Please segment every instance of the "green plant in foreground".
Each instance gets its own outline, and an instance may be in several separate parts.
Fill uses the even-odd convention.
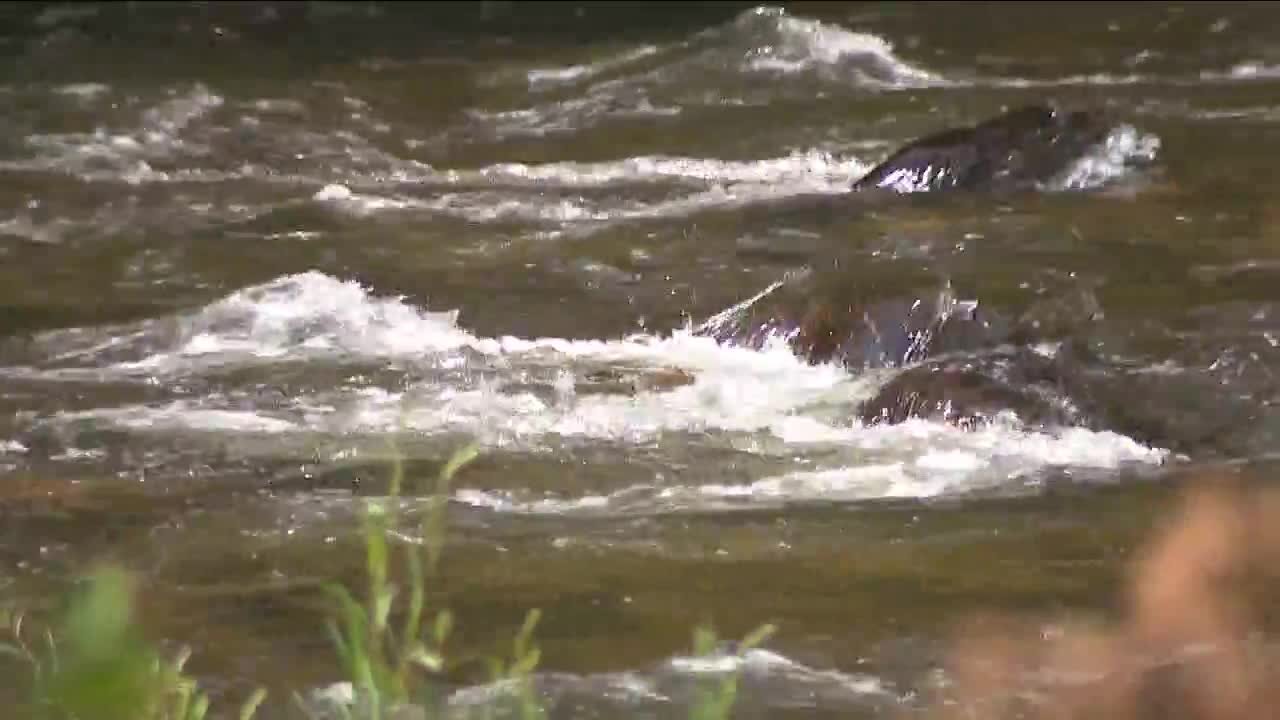
[[[491,659],[489,664],[491,677],[494,682],[508,680],[514,682],[519,704],[520,717],[524,720],[537,720],[545,716],[543,708],[537,703],[532,686],[531,677],[541,657],[541,652],[532,642],[533,633],[541,617],[541,611],[534,609],[528,612],[520,630],[513,641],[512,655],[509,663],[496,659]]]
[[[454,455],[439,474],[431,503],[419,526],[422,550],[413,542],[405,542],[404,556],[408,574],[408,597],[403,626],[397,636],[390,626],[391,611],[400,589],[389,578],[391,550],[387,539],[399,529],[399,501],[404,477],[403,464],[398,453],[393,453],[393,467],[387,497],[365,501],[362,519],[368,596],[360,602],[344,587],[335,583],[325,588],[337,606],[337,618],[327,625],[336,653],[352,685],[354,705],[340,709],[346,716],[363,720],[380,720],[415,697],[414,669],[437,672],[444,668],[443,649],[454,624],[451,612],[442,609],[429,618],[425,605],[426,582],[437,570],[445,533],[445,508],[452,479],[458,470],[479,454],[473,445]],[[430,619],[430,632],[423,635],[424,621]]]
[[[182,671],[190,651],[185,648],[173,659],[167,662],[146,641],[133,618],[132,578],[120,568],[106,567],[91,573],[82,589],[74,595],[58,626],[43,630],[39,649],[30,647],[24,635],[24,616],[19,613],[5,613],[13,642],[0,643],[0,652],[23,661],[30,668],[32,696],[24,714],[43,720],[203,720],[209,711],[209,697]],[[259,688],[243,706],[239,715],[241,720],[250,720],[265,697],[266,691]]]
[[[735,670],[714,683],[710,683],[701,689],[690,712],[690,720],[724,720],[728,718],[736,700],[740,673]],[[714,631],[708,626],[703,626],[694,631],[694,656],[705,657],[715,654],[718,641]],[[776,630],[775,625],[767,624],[749,633],[738,645],[739,652],[743,654],[765,642]]]

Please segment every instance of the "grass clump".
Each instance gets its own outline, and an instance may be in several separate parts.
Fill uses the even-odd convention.
[[[18,716],[41,720],[203,720],[209,712],[209,698],[183,670],[190,653],[185,647],[169,660],[148,643],[134,617],[133,583],[130,575],[118,567],[103,567],[90,574],[83,586],[71,598],[64,613],[54,624],[36,630],[23,613],[10,611],[0,612],[0,620],[9,629],[10,640],[0,643],[0,652],[21,661],[29,671],[30,695],[24,706],[17,708]],[[244,703],[239,714],[240,720],[251,720],[267,694],[260,688]],[[38,641],[27,639],[33,629]]]
[[[700,690],[690,713],[690,720],[723,720],[728,718],[737,699],[739,673],[732,672],[715,682],[708,682]],[[716,634],[708,624],[696,629],[694,635],[694,654],[703,658],[714,654],[719,643]],[[761,645],[777,630],[774,625],[764,625],[749,634],[737,644],[739,654],[743,654]]]
[[[407,587],[402,589],[390,580],[392,549],[387,539],[400,527],[399,503],[404,479],[403,463],[395,453],[387,497],[366,499],[362,516],[368,596],[358,601],[343,585],[331,584],[324,589],[335,603],[336,617],[327,623],[328,632],[352,689],[352,704],[340,706],[344,717],[356,720],[381,720],[420,696],[419,672],[438,673],[445,669],[444,648],[453,627],[453,615],[445,608],[429,614],[425,602],[427,581],[436,574],[445,539],[445,506],[454,474],[479,454],[474,445],[454,455],[438,475],[430,505],[418,526],[422,544],[404,542],[404,557],[408,578]],[[391,628],[391,612],[398,596],[407,588],[407,602],[399,635]]]

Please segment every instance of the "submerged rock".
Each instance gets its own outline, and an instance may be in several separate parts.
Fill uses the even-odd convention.
[[[1197,371],[1172,374],[1137,371],[1098,364],[1081,370],[1069,379],[1069,390],[1091,429],[1115,431],[1142,443],[1204,458],[1215,456],[1239,457],[1266,445],[1259,441],[1267,431],[1259,410],[1248,397],[1220,385]]]
[[[1255,429],[1258,418],[1245,399],[1228,392],[1196,374],[1177,376],[1132,371],[1097,356],[1083,343],[1069,339],[1051,353],[1018,347],[952,359],[935,359],[904,369],[861,406],[858,417],[865,424],[896,424],[915,418],[943,421],[965,429],[975,429],[1004,417],[1028,429],[1047,430],[1063,427],[1081,427],[1100,432],[1111,431],[1148,445],[1195,457],[1238,456],[1258,445]]]
[[[913,418],[940,420],[967,429],[975,429],[1000,417],[1007,417],[1029,427],[1041,428],[1073,424],[1079,419],[1070,401],[1061,394],[1063,379],[1061,370],[1053,360],[1025,350],[950,361],[934,361],[906,369],[891,380],[860,407],[859,418],[865,425],[901,423]]]
[[[957,298],[951,289],[934,281],[926,282],[914,273],[892,273],[871,281],[849,282],[839,273],[820,276],[811,275],[782,285],[773,291],[731,309],[706,322],[694,332],[727,344],[760,349],[773,342],[783,342],[809,363],[837,363],[853,371],[908,365],[941,353],[978,349],[1007,335],[1003,318],[980,309],[977,303]]]

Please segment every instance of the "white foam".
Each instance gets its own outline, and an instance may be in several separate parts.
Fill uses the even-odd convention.
[[[809,366],[780,345],[762,352],[724,346],[681,330],[668,337],[640,336],[608,341],[575,341],[552,338],[474,338],[467,347],[516,373],[549,367],[570,375],[569,382],[547,378],[557,391],[543,395],[505,389],[503,380],[479,380],[464,386],[429,386],[396,393],[370,388],[350,396],[342,413],[332,419],[328,429],[341,432],[378,433],[404,429],[427,434],[461,432],[491,447],[537,448],[575,438],[631,444],[655,443],[674,433],[753,434],[790,422],[788,415],[821,398],[858,398],[870,393],[870,385],[833,366]],[[678,370],[692,377],[692,382],[676,387],[615,394],[574,392],[574,376],[600,366],[627,368],[639,373]]]
[[[764,710],[801,708],[849,709],[880,701],[897,701],[897,695],[889,683],[872,675],[813,668],[768,650],[756,648],[737,654],[723,652],[701,657],[675,657],[653,667],[642,670],[582,675],[544,672],[535,673],[531,679],[539,698],[593,717],[668,714],[673,704],[678,708],[697,702],[704,677],[737,674],[739,701],[743,704]],[[448,700],[449,709],[471,715],[478,707],[501,702],[511,697],[519,688],[508,679],[455,690]]]
[[[529,70],[526,74],[529,85],[536,88],[549,85],[558,86],[596,77],[602,74],[622,68],[644,58],[657,54],[659,50],[658,46],[646,45],[610,58],[591,63],[552,68],[540,68]]]
[[[540,137],[560,133],[577,133],[615,118],[676,116],[690,105],[740,104],[744,100],[707,87],[707,75],[713,76],[712,85],[739,85],[743,74],[811,72],[844,86],[895,89],[949,85],[947,78],[898,58],[890,41],[876,35],[849,30],[834,24],[792,16],[780,8],[764,7],[747,11],[728,23],[704,31],[665,47],[643,46],[597,62],[532,71],[527,78],[535,90],[540,86],[561,87],[613,73],[613,78],[592,83],[581,96],[551,99],[530,106],[494,111],[470,111],[471,124],[442,132],[435,140],[447,144],[455,134],[470,139],[478,133],[506,137]],[[777,85],[771,92],[785,92],[786,85]],[[729,82],[714,82],[714,76],[725,76]]]
[[[665,500],[678,506],[696,507],[706,501],[737,499],[769,504],[803,501],[845,501],[889,497],[930,497],[938,494],[941,488],[933,486],[921,486],[915,483],[902,462],[880,464],[869,464],[833,470],[794,472],[741,485],[705,485],[692,488],[667,488],[659,494]]]
[[[197,357],[228,356],[232,359],[274,359],[300,354],[332,352],[369,356],[404,355],[427,353],[456,348],[474,342],[474,338],[456,327],[456,313],[423,312],[396,298],[373,298],[358,284],[311,271],[238,291],[179,321],[181,328],[178,346],[139,362],[123,364],[127,368],[141,368],[153,371],[173,367],[181,368],[185,360]]]
[[[741,654],[722,653],[700,657],[677,657],[669,661],[668,667],[677,672],[695,675],[741,673],[748,682],[763,676],[771,676],[788,684],[790,693],[820,693],[830,699],[835,694],[847,695],[847,699],[859,699],[864,696],[890,694],[885,682],[874,676],[862,674],[849,674],[834,670],[817,670],[767,649],[753,648]]]
[[[1225,71],[1203,71],[1200,76],[1202,80],[1242,80],[1271,79],[1280,77],[1280,65],[1268,64],[1257,61],[1246,61],[1237,64]]]
[[[567,199],[550,198],[539,195],[524,197],[512,197],[508,193],[483,192],[453,192],[443,193],[431,200],[422,202],[421,207],[432,211],[462,218],[471,222],[486,223],[517,221],[548,222],[558,224],[608,220],[616,214],[595,206],[583,198]]]
[[[92,99],[109,91],[110,87],[107,85],[99,83],[75,83],[57,87],[54,92],[63,95],[67,95],[77,97],[83,99]]]
[[[1129,125],[1123,125],[1109,132],[1104,144],[1076,162],[1055,185],[1067,189],[1086,189],[1099,187],[1129,173],[1135,163],[1150,163],[1155,159],[1161,144],[1157,136],[1141,132]]]
[[[15,454],[26,453],[29,449],[20,442],[13,440],[0,441],[0,454]]]
[[[510,493],[490,493],[473,489],[457,492],[454,500],[499,512],[535,515],[571,515],[649,511],[681,511],[770,506],[809,502],[848,502],[886,498],[932,498],[954,493],[1006,487],[1045,469],[1114,470],[1124,465],[1158,465],[1168,460],[1169,452],[1150,448],[1115,433],[1072,428],[1048,432],[1029,432],[1001,422],[972,432],[934,421],[915,419],[899,425],[868,428],[825,426],[821,439],[809,437],[808,442],[819,442],[821,451],[847,458],[847,465],[817,470],[797,470],[742,484],[660,485],[630,487],[611,494],[580,497],[544,497],[524,501]],[[786,447],[793,452],[803,452],[805,440],[792,438]]]
[[[501,138],[518,137],[545,137],[549,135],[579,133],[611,118],[628,118],[647,117],[660,118],[678,116],[683,110],[681,105],[656,105],[643,90],[629,86],[630,80],[603,83],[582,96],[543,102],[531,107],[497,111],[475,109],[466,111],[469,123],[437,136],[437,141],[449,143],[451,134],[459,134],[469,138],[478,131]]]
[[[345,200],[351,198],[353,194],[351,190],[344,185],[338,184],[331,184],[326,186],[316,193],[312,198],[318,201],[326,201]]]
[[[428,207],[428,204],[411,199],[389,197],[353,192],[347,185],[337,184],[328,184],[314,194],[313,199],[319,202],[332,203],[338,208],[356,215],[366,215],[385,210],[401,210]]]
[[[839,26],[815,20],[790,16],[784,10],[776,8],[759,8],[750,12],[758,17],[766,18],[772,23],[777,42],[762,44],[749,54],[746,63],[746,69],[791,73],[807,70],[816,66],[853,66],[856,78],[864,84],[892,87],[921,87],[947,84],[941,76],[907,62],[898,57],[891,42],[877,35],[852,31]]]
[[[1257,62],[1245,62],[1233,66],[1230,71],[1230,76],[1236,78],[1250,79],[1257,78],[1269,78],[1280,77],[1280,65],[1270,65]]]
[[[518,220],[567,224],[588,224],[651,218],[681,217],[709,207],[731,207],[764,200],[804,194],[837,194],[847,192],[851,183],[870,169],[872,165],[856,158],[840,158],[818,149],[754,161],[726,161],[702,158],[640,157],[601,163],[500,164],[481,169],[475,174],[449,173],[450,184],[500,183],[537,188],[537,194],[512,197],[511,192],[479,191],[449,192],[419,203],[420,207],[461,217],[474,222],[494,222]],[[549,187],[584,188],[675,182],[691,184],[696,188],[656,202],[624,200],[609,204],[580,197],[558,197],[545,191]]]
[[[756,376],[764,382],[784,376],[796,379],[795,391],[809,385],[823,388],[850,378],[835,367],[807,365],[780,344],[760,352],[724,346],[684,329],[663,337],[643,334],[612,340],[568,340],[559,338],[479,337],[457,327],[458,313],[423,310],[405,302],[401,297],[375,297],[359,284],[311,271],[236,291],[195,312],[176,318],[177,334],[144,360],[104,367],[102,371],[144,369],[151,373],[168,367],[178,372],[219,356],[227,362],[312,358],[318,353],[334,353],[366,358],[385,357],[416,358],[465,349],[484,356],[521,358],[535,364],[565,360],[659,368],[674,367],[697,373],[722,369],[731,375]],[[121,344],[146,342],[152,325],[169,325],[157,321],[104,340],[91,338],[88,347],[62,358],[121,350]],[[685,393],[721,392],[700,387],[696,380]],[[470,395],[458,394],[455,399],[463,403]],[[733,388],[724,392],[740,392],[748,388]]]
[[[190,90],[184,93],[170,91],[171,99],[145,111],[143,117],[146,137],[154,137],[157,133],[171,138],[195,120],[205,115],[210,111],[223,105],[224,101],[222,97],[213,93],[204,84],[196,83]]]
[[[98,448],[79,448],[71,447],[49,458],[52,460],[62,462],[89,461],[101,461],[107,458],[107,453],[104,449]]]
[[[766,184],[789,183],[809,185],[841,184],[847,189],[848,183],[867,171],[871,165],[857,159],[837,157],[826,151],[814,150],[792,152],[784,156],[748,161],[730,161],[708,158],[661,156],[640,156],[598,163],[577,163],[571,162],[530,165],[519,163],[506,163],[489,166],[477,171],[480,180],[520,184],[550,184],[561,187],[604,187],[619,184],[665,182],[674,180],[704,183],[743,183]],[[464,173],[455,177],[464,182],[471,180]]]
[[[1046,79],[1036,79],[1001,77],[988,77],[976,78],[966,82],[957,81],[953,84],[961,85],[965,84],[979,86],[988,86],[1018,88],[1079,86],[1125,86],[1160,82],[1157,77],[1133,73],[1122,75],[1107,73],[1094,73]]]
[[[437,170],[420,165],[412,175],[398,171],[387,176],[354,177],[345,183],[327,183],[312,195],[312,200],[361,216],[388,210],[418,210],[447,214],[480,223],[527,221],[561,224],[592,224],[643,218],[680,217],[707,207],[732,206],[765,199],[804,194],[847,192],[851,183],[870,169],[872,164],[853,157],[840,157],[824,150],[814,149],[758,160],[731,161],[708,158],[665,156],[644,156],[592,163],[562,162],[539,164],[501,163],[474,170]],[[656,201],[598,200],[547,191],[556,188],[572,190],[657,184],[681,184],[668,198]],[[388,181],[461,187],[425,199],[360,192],[354,188],[365,186],[385,186]],[[246,172],[256,179],[293,184],[315,182],[313,178],[276,176],[250,167]],[[529,192],[513,192],[518,187]]]
[[[996,422],[976,430],[963,430],[935,421],[914,419],[898,425],[851,429],[845,439],[849,453],[861,448],[867,458],[883,457],[898,460],[879,464],[858,464],[818,471],[799,471],[764,479],[747,486],[747,494],[795,500],[839,499],[852,500],[879,497],[935,497],[954,490],[970,490],[1000,486],[1049,467],[1113,470],[1125,464],[1161,464],[1168,456],[1167,451],[1150,448],[1121,435],[1078,428],[1067,428],[1044,432],[1025,431],[1012,423]],[[717,488],[701,488],[702,493],[717,493]]]
[[[513,497],[511,493],[501,492],[489,492],[473,489],[461,489],[454,492],[453,499],[461,503],[475,507],[497,511],[539,515],[546,514],[558,515],[578,512],[609,509],[618,505],[613,498],[624,493],[616,493],[612,496],[602,495],[589,495],[573,499],[547,498],[527,502],[523,502]],[[633,489],[643,493],[648,489],[638,487]]]
[[[250,411],[236,411],[205,408],[197,401],[176,401],[159,407],[137,406],[89,411],[64,415],[67,420],[90,418],[105,421],[122,428],[168,432],[176,428],[191,431],[244,434],[279,434],[303,429],[291,422]]]

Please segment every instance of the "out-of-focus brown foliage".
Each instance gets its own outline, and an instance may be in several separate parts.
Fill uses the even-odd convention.
[[[1280,716],[1280,653],[1260,636],[1267,585],[1280,566],[1280,490],[1249,489],[1233,481],[1214,481],[1189,491],[1176,512],[1135,556],[1128,577],[1121,620],[1111,623],[1073,621],[1048,625],[991,617],[973,619],[960,629],[948,669],[952,683],[925,716],[939,720],[1003,720],[1010,717],[1040,720],[1236,720]]]

